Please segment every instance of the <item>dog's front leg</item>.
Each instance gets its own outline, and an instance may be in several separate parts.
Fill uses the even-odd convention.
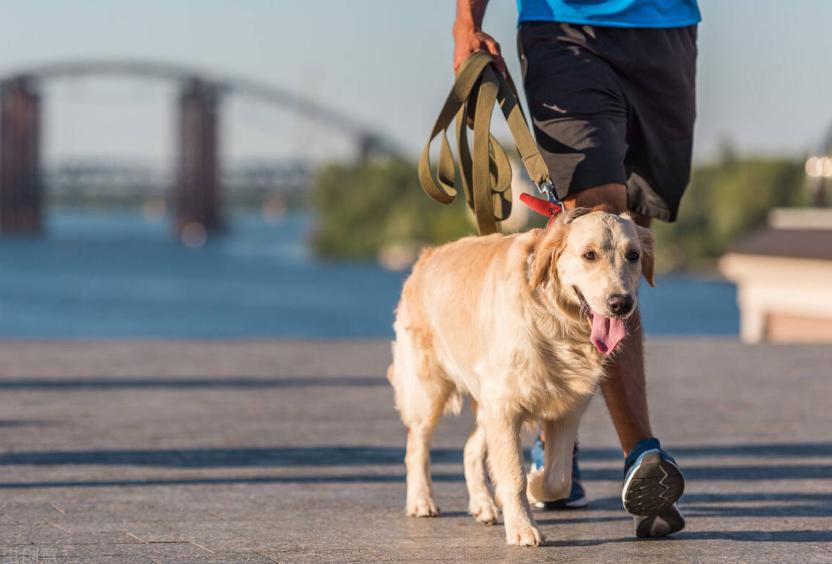
[[[530,507],[525,494],[526,482],[520,439],[520,420],[505,413],[500,403],[496,402],[499,407],[480,411],[485,425],[489,464],[494,478],[497,496],[502,505],[507,543],[511,545],[528,546],[537,546],[544,540],[533,520]]]
[[[582,416],[589,401],[589,397],[557,421],[544,420],[542,425],[545,439],[544,458],[544,467],[528,475],[528,498],[531,503],[542,501],[553,501],[568,498],[570,493],[572,482],[572,464],[573,450],[577,435],[578,427]]]

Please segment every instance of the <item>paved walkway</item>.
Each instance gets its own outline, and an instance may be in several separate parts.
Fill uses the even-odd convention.
[[[467,517],[460,448],[470,424],[468,416],[443,421],[436,440],[433,472],[444,517],[429,520],[404,517],[403,429],[393,410],[391,392],[382,376],[390,355],[387,343],[218,343],[0,344],[0,562],[297,561],[445,560],[452,561],[500,560],[594,562],[657,561],[832,562],[832,350],[828,347],[746,347],[731,341],[653,341],[648,349],[654,423],[689,477],[684,504],[689,528],[671,540],[637,541],[618,499],[621,462],[612,428],[601,401],[594,402],[581,429],[586,485],[593,502],[588,510],[536,514],[549,543],[541,549],[505,548],[502,527],[483,527]]]

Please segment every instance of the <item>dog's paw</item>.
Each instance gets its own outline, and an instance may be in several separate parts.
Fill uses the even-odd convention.
[[[435,517],[439,515],[440,511],[433,500],[429,497],[421,497],[407,502],[406,510],[407,516],[424,517]]]
[[[544,542],[544,538],[539,529],[531,523],[512,527],[506,525],[506,540],[508,545],[519,546],[538,546]]]
[[[475,500],[472,499],[469,505],[469,512],[478,522],[486,524],[494,524],[497,522],[498,514],[498,509],[496,503],[489,497],[482,496]]]

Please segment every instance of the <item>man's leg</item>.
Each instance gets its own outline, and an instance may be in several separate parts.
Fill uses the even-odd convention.
[[[539,147],[553,178],[554,184],[569,208],[577,206],[616,212],[647,204],[645,193],[659,197],[650,208],[664,219],[674,221],[680,198],[689,179],[695,100],[696,27],[638,31],[599,27],[576,26],[555,22],[521,23],[518,35],[518,46],[528,106]],[[634,318],[629,336],[609,368],[609,377],[602,389],[625,454],[622,500],[626,510],[635,515],[637,536],[657,537],[680,530],[685,524],[675,505],[685,486],[679,468],[651,434],[646,399],[642,337],[638,318]],[[656,72],[632,74],[629,60],[656,60]],[[657,80],[675,96],[656,96]],[[544,455],[544,443],[537,441],[531,455]],[[629,190],[640,201],[627,202]]]
[[[643,335],[639,313],[637,310],[632,317],[631,333],[626,339],[608,367],[608,376],[600,385],[609,412],[617,432],[622,449],[626,457],[637,443],[652,436],[648,412],[645,378]]]
[[[602,382],[601,388],[625,455],[625,480],[622,496],[625,508],[634,515],[636,534],[640,537],[653,537],[664,536],[684,528],[685,522],[675,503],[684,490],[684,480],[673,458],[661,449],[660,443],[652,435],[648,411],[645,377],[643,333],[639,313],[635,312],[630,329],[632,333],[626,339],[608,367],[608,378]],[[579,192],[564,201],[567,208],[584,207],[617,213],[627,210],[626,187],[622,184],[608,184]],[[633,219],[640,225],[649,227],[649,218],[634,215]]]

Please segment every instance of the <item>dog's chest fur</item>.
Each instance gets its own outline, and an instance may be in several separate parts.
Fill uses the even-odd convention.
[[[526,346],[521,347],[515,354],[510,372],[518,385],[514,388],[517,394],[520,406],[533,417],[541,417],[545,419],[556,419],[562,416],[595,392],[597,386],[604,374],[604,361],[591,344],[574,342],[559,335],[544,335],[540,334],[533,337]]]

